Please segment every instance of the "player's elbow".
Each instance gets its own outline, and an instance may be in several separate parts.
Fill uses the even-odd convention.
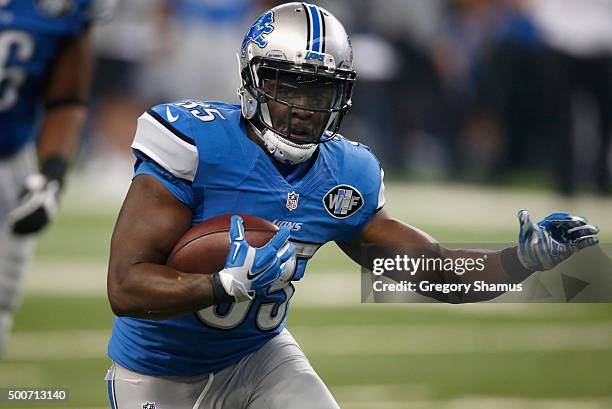
[[[129,301],[130,297],[127,295],[128,290],[125,285],[124,280],[119,279],[120,276],[119,271],[111,266],[109,269],[107,279],[107,295],[112,312],[118,317],[131,316],[135,313],[133,306]]]
[[[125,309],[122,305],[115,302],[116,303],[110,302],[112,313],[117,317],[129,317],[131,316],[127,309]]]
[[[125,298],[120,287],[115,283],[108,279],[107,286],[107,295],[111,309],[114,314],[119,317],[129,316],[131,311],[127,302],[125,302]]]
[[[144,313],[132,303],[129,300],[125,293],[120,290],[108,290],[108,298],[111,308],[111,309],[115,316],[120,317],[125,317],[142,318],[147,315]]]

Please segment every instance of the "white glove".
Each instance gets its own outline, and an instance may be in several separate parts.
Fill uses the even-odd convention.
[[[20,197],[20,201],[17,207],[9,213],[8,220],[13,233],[20,235],[32,234],[40,231],[55,218],[58,206],[59,194],[61,186],[59,180],[49,180],[44,174],[34,174],[27,177]]]
[[[574,216],[568,213],[557,212],[551,214],[537,224],[533,222],[529,214],[525,209],[518,212],[520,227],[518,257],[524,267],[533,271],[542,271],[551,269],[575,253],[584,248],[596,245],[600,240],[596,237],[600,230],[595,226],[589,225],[584,217]]]
[[[266,245],[260,248],[250,247],[245,238],[242,218],[238,216],[231,216],[230,235],[231,245],[224,269],[213,275],[213,290],[217,301],[229,299],[238,302],[252,299],[256,294],[264,291],[283,276],[288,267],[295,265],[295,247],[288,241],[290,233],[288,229],[283,226]],[[219,294],[222,290],[227,294]]]

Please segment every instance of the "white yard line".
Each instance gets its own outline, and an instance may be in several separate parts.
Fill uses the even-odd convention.
[[[40,360],[56,360],[75,359],[102,358],[106,356],[106,348],[110,335],[110,331],[104,330],[82,330],[78,331],[37,332],[17,333],[13,333],[8,342],[4,356],[8,360],[23,360],[27,359]]]
[[[19,387],[26,387],[20,381],[24,379],[28,379],[28,385],[44,385],[46,380],[47,375],[44,368],[42,368],[40,364],[32,363],[14,362],[0,362],[0,383],[1,387],[6,387],[10,386]],[[16,379],[18,377],[19,380],[16,384]]]
[[[539,318],[557,317],[561,314],[568,319],[575,317],[584,317],[586,305],[574,304],[559,305],[541,304],[490,304],[453,305],[440,303],[434,304],[360,304],[360,277],[358,272],[330,272],[307,273],[304,279],[296,283],[296,292],[292,300],[292,308],[351,308],[374,309],[378,311],[401,310],[409,314],[424,310],[430,312],[441,312],[460,315],[499,316]],[[106,297],[106,266],[99,263],[47,263],[43,265],[36,265],[26,278],[25,293],[32,296],[43,295],[92,296]]]
[[[508,190],[470,185],[395,183],[389,183],[386,189],[388,208],[397,217],[417,226],[421,225],[471,229],[499,230],[512,232],[517,230],[516,212],[520,208],[528,208],[537,219],[552,211],[561,209],[589,216],[592,222],[598,224],[603,232],[612,232],[612,203],[609,199],[592,196],[583,196],[571,200],[549,192]],[[61,262],[37,262],[26,279],[25,290],[30,293],[73,294],[105,294],[107,263],[79,263],[66,260]],[[312,305],[354,305],[360,302],[360,280],[358,271],[348,259],[345,270],[352,273],[342,277],[334,271],[323,273],[317,272],[314,276],[326,276],[314,281],[312,271],[307,272],[307,277],[296,295],[296,302]],[[98,211],[115,214],[130,179],[128,174],[125,178],[117,178],[117,189],[112,192],[102,192],[92,187],[85,176],[72,178],[63,206],[67,216],[71,213]],[[517,238],[513,235],[507,239],[512,241]],[[444,242],[445,237],[437,237]]]
[[[26,274],[24,285],[25,294],[59,295],[63,294],[70,295],[105,295],[106,291],[106,272],[107,268],[106,264],[99,263],[71,262],[49,262],[41,263],[35,262],[32,269]]]
[[[359,401],[351,400],[339,400],[343,409],[459,409],[523,409],[527,408],[532,409],[609,409],[612,405],[612,399],[530,399],[498,397],[468,397],[464,398],[447,400],[364,400]]]
[[[587,215],[602,228],[608,231],[612,230],[612,219],[608,216],[612,210],[612,204],[608,198],[591,195],[583,195],[569,199],[549,191],[532,189],[528,190],[498,188],[465,184],[397,182],[387,181],[385,192],[388,207],[396,216],[416,225],[425,225],[463,227],[472,229],[480,227],[488,229],[512,229],[516,227],[516,212],[522,208],[528,209],[537,219],[553,211],[562,210]],[[99,184],[90,182],[97,177],[94,173],[85,172],[83,176],[75,175],[71,178],[63,205],[64,210],[79,212],[84,209],[96,209],[100,211],[115,214],[129,186],[131,175],[131,165],[126,163],[115,177],[106,179],[114,182],[106,185],[107,189],[99,189]]]
[[[590,220],[597,224],[603,229],[608,231],[612,230],[612,219],[608,216],[612,210],[612,204],[608,198],[586,195],[569,199],[553,193],[534,190],[512,190],[456,184],[435,184],[391,183],[386,186],[387,206],[394,214],[412,224],[419,225],[463,227],[471,230],[481,227],[485,229],[515,229],[517,225],[516,214],[519,209],[526,208],[537,220],[551,212],[560,210],[588,216]],[[444,240],[443,236],[438,239]]]
[[[428,400],[432,395],[433,391],[431,386],[427,384],[419,384],[413,383],[409,384],[399,383],[382,383],[378,384],[355,384],[335,386],[331,387],[331,392],[337,400],[354,405],[369,403],[370,404],[382,402],[391,402],[391,399],[397,399],[401,397],[410,397],[410,401],[415,401]]]
[[[430,400],[431,389],[428,385],[408,384],[355,384],[353,385],[332,386],[331,390],[343,409],[475,409],[600,409],[612,407],[612,398],[570,399],[528,399],[516,397],[481,396],[467,396],[455,399],[441,400]]]
[[[298,341],[309,353],[334,356],[355,355],[382,356],[408,354],[475,353],[496,353],[522,351],[561,351],[608,350],[612,349],[612,326],[608,323],[589,323],[587,324],[490,324],[486,325],[458,324],[431,325],[427,324],[409,325],[391,325],[359,326],[339,325],[331,327],[319,328],[313,334],[312,327],[287,325]],[[321,339],[334,340],[322,344]]]
[[[481,325],[477,324],[413,325],[339,325],[331,327],[317,327],[313,333],[313,326],[287,326],[308,354],[336,356],[358,355],[377,356],[412,354],[475,353],[489,352],[494,353],[529,351],[595,351],[612,349],[612,326],[607,323],[588,323],[584,324],[503,324]],[[5,357],[10,360],[30,359],[55,360],[105,357],[110,330],[84,330],[80,331],[33,332],[14,333],[9,341]]]

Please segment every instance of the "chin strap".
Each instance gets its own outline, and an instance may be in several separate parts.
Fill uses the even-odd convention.
[[[298,164],[305,161],[311,157],[318,147],[318,144],[297,144],[287,140],[275,132],[265,127],[263,132],[258,129],[250,120],[249,124],[257,136],[263,143],[268,152],[277,160],[283,163],[292,164]]]

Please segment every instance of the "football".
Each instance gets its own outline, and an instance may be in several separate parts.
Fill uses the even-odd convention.
[[[231,214],[225,214],[208,219],[193,227],[178,241],[167,260],[167,265],[185,273],[200,274],[213,274],[223,269],[225,265],[226,258],[230,248],[230,240],[229,231]],[[275,234],[278,230],[277,226],[270,222],[257,216],[240,214],[243,220],[246,240],[252,247],[260,247],[265,245]]]

